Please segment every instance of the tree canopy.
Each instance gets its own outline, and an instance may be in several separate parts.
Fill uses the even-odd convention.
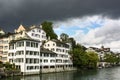
[[[71,54],[73,58],[73,62],[74,66],[79,67],[77,68],[82,68],[80,67],[85,68],[96,68],[97,64],[97,63],[99,60],[98,55],[94,52],[88,52],[84,51],[87,49],[85,47],[79,44],[77,44],[70,53]]]
[[[51,22],[46,21],[42,22],[41,26],[42,24],[42,28],[46,33],[47,38],[51,37],[49,38],[51,39],[57,39],[58,36],[56,35],[53,29],[53,23]]]
[[[69,37],[66,33],[62,33],[60,36],[60,39],[62,39],[62,41],[68,41]]]

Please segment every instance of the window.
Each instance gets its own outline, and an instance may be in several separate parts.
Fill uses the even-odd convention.
[[[22,41],[17,43],[17,47],[23,47],[24,46],[24,42]]]
[[[17,58],[15,61],[19,63],[22,63],[24,61],[23,58]]]
[[[49,43],[48,46],[50,46]]]
[[[4,49],[8,49],[8,46],[4,46]]]
[[[55,68],[55,66],[50,66],[50,68]]]
[[[4,44],[7,44],[8,42],[8,40],[3,41]]]
[[[26,55],[29,55],[30,53],[30,51],[26,51]]]
[[[14,49],[14,44],[11,44],[9,48],[10,50],[13,49]]]
[[[34,36],[34,33],[30,34],[33,36]]]
[[[24,55],[24,51],[18,51],[17,50],[16,55]]]
[[[34,47],[34,45],[32,41],[31,43],[31,47]]]
[[[8,52],[9,51],[4,51],[3,54],[7,54]]]
[[[48,53],[44,53],[44,57],[49,57],[49,54]]]
[[[45,58],[44,63],[47,63],[49,61],[46,59]]]
[[[50,60],[51,63],[56,61],[52,59],[53,60]]]
[[[3,42],[4,41],[0,40],[0,44],[3,44]]]
[[[30,51],[30,55],[33,55],[33,51]]]
[[[39,59],[34,59],[34,63],[39,63]]]
[[[0,49],[3,49],[3,46],[0,46]]]
[[[40,28],[39,31],[40,32],[41,32]]]
[[[30,42],[27,41],[26,44],[26,46],[30,47]]]
[[[42,62],[42,59],[40,59],[40,62]]]
[[[37,44],[36,42],[35,47],[38,48],[38,43]]]
[[[35,32],[35,30],[32,30],[32,32]]]

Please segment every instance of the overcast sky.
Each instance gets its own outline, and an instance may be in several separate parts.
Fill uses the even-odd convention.
[[[37,25],[46,20],[51,21],[54,23],[54,27],[55,32],[59,35],[64,32],[75,38],[77,42],[87,46],[101,46],[102,44],[106,46],[104,47],[109,47],[115,50],[116,48],[116,50],[120,49],[120,36],[119,38],[120,30],[120,5],[120,0],[0,0],[0,28],[2,28],[7,32],[11,32],[21,24],[26,25],[24,26]]]

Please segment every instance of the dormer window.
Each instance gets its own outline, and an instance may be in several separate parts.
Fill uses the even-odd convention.
[[[48,46],[50,46],[49,43]]]
[[[32,33],[32,36],[34,36],[34,33]]]
[[[32,32],[35,32],[35,30],[32,30]]]

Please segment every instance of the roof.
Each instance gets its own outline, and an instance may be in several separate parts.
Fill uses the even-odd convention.
[[[91,48],[96,51],[99,52],[103,51],[106,52],[110,52],[110,48],[103,48],[105,47],[101,48],[91,47],[88,48]]]
[[[69,47],[69,45],[64,42],[62,42],[58,40],[53,39],[53,40],[50,41],[56,42],[57,45],[64,45],[65,47]]]
[[[49,50],[50,49],[46,49],[42,47],[40,48],[40,52],[49,53],[54,54],[58,54],[54,52]]]
[[[21,37],[16,40],[12,40],[8,43],[12,43],[23,40],[35,41],[39,42],[41,41],[33,39],[26,34],[24,37]]]
[[[33,25],[29,27],[26,27],[21,24],[20,25],[17,30],[21,27],[23,29],[25,29],[25,31],[29,31],[36,28],[43,29],[39,26]],[[22,31],[21,29],[20,33]],[[19,32],[18,31],[18,33],[19,33]]]

